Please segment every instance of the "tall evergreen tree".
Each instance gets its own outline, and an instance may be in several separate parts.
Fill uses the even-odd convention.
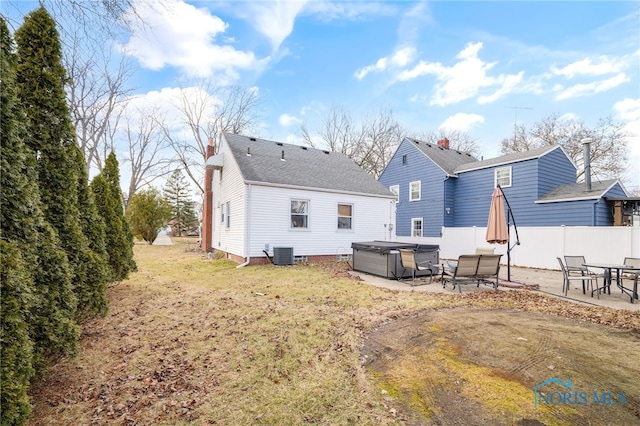
[[[98,212],[103,218],[106,228],[106,250],[108,254],[110,266],[115,280],[122,280],[128,277],[129,272],[136,270],[136,266],[133,256],[133,235],[124,214],[122,202],[122,192],[120,188],[119,169],[115,153],[111,152],[107,158],[104,168],[100,174],[94,178],[91,184],[91,188],[94,194]]]
[[[163,190],[164,196],[172,208],[172,214],[173,228],[176,232],[176,236],[182,236],[182,232],[187,231],[198,220],[195,212],[193,200],[190,199],[190,186],[180,169],[176,169],[167,181]]]
[[[75,161],[76,174],[78,179],[78,195],[77,199],[79,215],[78,217],[83,239],[87,241],[87,248],[82,253],[87,269],[83,282],[83,291],[79,292],[78,310],[80,318],[106,314],[108,306],[106,291],[108,283],[111,279],[111,271],[108,264],[108,254],[106,250],[105,231],[104,221],[97,211],[93,193],[89,185],[84,156],[79,147],[73,144],[70,149]]]
[[[22,424],[31,408],[26,394],[33,372],[42,372],[48,355],[72,354],[76,352],[79,330],[73,319],[76,309],[76,300],[72,290],[69,267],[65,253],[58,248],[59,241],[54,230],[44,219],[37,182],[36,159],[34,152],[25,145],[28,118],[18,100],[15,73],[17,60],[5,21],[0,18],[0,105],[0,188],[0,235],[2,239],[1,288],[2,314],[0,318],[2,329],[0,361],[2,365],[1,391],[2,424]]]
[[[29,311],[34,307],[34,280],[18,248],[23,243],[31,261],[35,260],[36,241],[32,240],[25,241],[21,236],[26,232],[35,232],[35,227],[25,223],[28,216],[24,202],[36,194],[25,175],[21,174],[25,161],[25,150],[21,140],[24,135],[24,128],[20,126],[20,115],[17,104],[14,84],[15,60],[13,45],[5,20],[0,16],[0,120],[0,188],[0,287],[0,348],[0,390],[1,424],[23,424],[32,410],[27,393],[33,373],[33,344],[30,335]]]
[[[56,230],[71,267],[73,275],[72,280],[78,303],[77,309],[78,317],[82,318],[104,311],[105,307],[106,271],[103,259],[91,250],[89,241],[83,231],[80,219],[79,192],[88,188],[88,181],[83,181],[77,163],[77,147],[64,87],[67,77],[61,60],[62,54],[61,45],[54,21],[44,8],[40,7],[26,16],[24,24],[15,32],[18,52],[17,78],[19,99],[24,106],[28,121],[29,145],[37,155],[38,181],[46,219]]]
[[[33,362],[33,344],[29,334],[28,313],[34,302],[32,278],[16,244],[0,239],[0,288],[2,296],[0,300],[2,315],[0,333],[0,343],[2,350],[0,361],[0,405],[2,409],[0,419],[0,424],[24,424],[31,410],[28,394],[29,384],[34,373]]]

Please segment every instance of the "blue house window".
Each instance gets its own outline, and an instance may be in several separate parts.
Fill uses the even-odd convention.
[[[409,183],[409,201],[419,201],[421,198],[421,181],[414,181]]]
[[[402,156],[402,164],[405,165],[407,164],[407,156],[406,154]]]
[[[411,221],[411,236],[414,237],[422,237],[423,233],[422,218],[412,218]]]
[[[508,167],[504,167],[495,169],[494,174],[494,186],[509,187],[512,185],[512,170],[510,166]]]

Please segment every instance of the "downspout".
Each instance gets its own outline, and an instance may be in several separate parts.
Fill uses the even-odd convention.
[[[251,259],[250,254],[250,222],[249,218],[251,195],[251,184],[248,184],[246,188],[245,207],[244,215],[245,231],[245,249],[247,254],[246,261],[235,268],[242,268],[248,265]]]
[[[448,175],[444,177],[443,184],[443,204],[444,210],[443,208],[442,215],[443,219],[442,224],[440,236],[442,237],[444,232],[443,233],[444,230],[447,226],[447,220],[448,216],[447,209],[447,186],[446,182],[450,179]],[[451,207],[449,207],[449,212],[451,211]]]

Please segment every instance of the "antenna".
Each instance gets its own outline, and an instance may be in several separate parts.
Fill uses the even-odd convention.
[[[514,144],[515,144],[517,136],[517,117],[518,111],[519,109],[524,110],[532,110],[533,108],[526,107],[512,106],[504,107],[514,109],[514,115],[515,113],[514,122]]]

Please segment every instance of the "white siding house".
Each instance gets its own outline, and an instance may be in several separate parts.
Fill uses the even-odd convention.
[[[334,257],[352,254],[351,243],[378,240],[395,240],[395,234],[389,225],[395,222],[394,194],[343,154],[244,136],[223,134],[217,154],[207,160],[207,167],[214,170],[212,177],[212,208],[210,220],[212,250],[225,253],[227,257],[241,263],[266,263],[276,247],[292,247],[294,256],[309,259]]]

